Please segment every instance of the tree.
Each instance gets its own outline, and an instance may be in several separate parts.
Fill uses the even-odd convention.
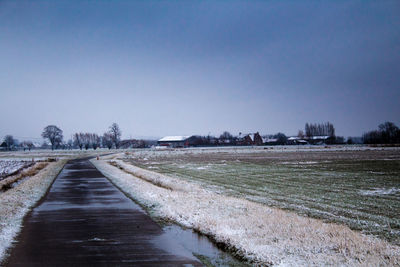
[[[277,141],[276,141],[278,145],[285,145],[287,142],[287,136],[285,134],[281,133],[278,133],[276,134],[272,137],[277,139]]]
[[[310,138],[310,137],[315,136],[324,136],[335,137],[335,129],[333,125],[329,122],[325,123],[312,124],[306,123],[305,126],[305,135]]]
[[[350,144],[354,144],[354,142],[352,138],[353,137],[348,137],[347,140],[347,144],[352,145]]]
[[[102,138],[102,143],[103,147],[108,147],[106,148],[111,149],[113,145],[112,137],[110,133],[108,132],[104,133],[104,134]]]
[[[78,146],[80,149],[81,150],[82,150],[83,144],[83,142],[82,137],[83,133],[75,133],[74,136],[74,145]]]
[[[73,143],[74,145],[73,140],[69,139],[67,142],[67,149],[71,150],[73,147]]]
[[[96,150],[100,145],[100,138],[97,134],[93,133],[91,135],[90,141],[91,139],[91,145],[94,150]]]
[[[63,132],[61,129],[54,125],[49,125],[44,128],[42,135],[43,138],[48,139],[51,144],[51,146],[52,150],[62,143],[63,136]]]
[[[233,137],[228,131],[224,131],[220,136],[219,138],[222,143],[232,143]]]
[[[381,132],[377,130],[374,130],[363,134],[362,138],[365,145],[366,144],[377,144],[382,143],[382,137]]]
[[[394,123],[390,122],[386,122],[384,123],[379,125],[379,130],[374,130],[363,134],[363,142],[366,144],[387,144],[400,143],[400,130]]]
[[[23,141],[21,144],[22,148],[23,146],[24,151],[27,149],[30,151],[33,146],[33,143],[30,141]]]
[[[11,151],[11,150],[14,146],[16,144],[16,140],[14,139],[12,135],[7,135],[4,137],[4,141],[6,145],[7,150]]]
[[[119,147],[120,140],[121,134],[122,134],[120,129],[117,123],[113,123],[110,127],[110,131],[109,132],[111,135],[112,141],[116,148],[117,150]]]
[[[384,123],[379,125],[379,131],[381,132],[382,138],[382,142],[385,143],[394,143],[397,141],[398,143],[396,136],[399,130],[399,128],[392,122],[386,122]]]
[[[91,135],[88,133],[84,133],[83,136],[83,143],[86,150],[88,150],[90,146],[91,140]]]

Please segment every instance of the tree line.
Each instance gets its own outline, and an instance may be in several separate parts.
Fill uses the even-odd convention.
[[[363,140],[364,144],[399,144],[400,142],[400,129],[392,122],[386,122],[379,125],[377,130],[373,130],[365,133],[363,135]]]
[[[91,148],[95,150],[100,147],[105,147],[110,149],[114,146],[117,150],[119,147],[122,133],[117,123],[113,123],[110,127],[108,131],[103,134],[103,136],[99,136],[94,133],[75,133],[73,137],[73,144],[78,147],[82,150],[83,148],[87,149]]]
[[[45,127],[41,135],[43,138],[48,140],[53,150],[58,148],[69,149],[75,148],[84,149],[96,149],[101,147],[110,149],[114,148],[118,149],[123,142],[131,140],[120,141],[122,132],[117,123],[113,123],[105,133],[100,136],[96,133],[82,132],[78,132],[74,134],[72,139],[67,142],[63,142],[63,131],[58,127],[54,125],[49,125]],[[241,133],[236,137],[227,131],[225,131],[218,137],[210,135],[205,136],[195,135],[190,138],[190,144],[194,146],[243,145],[251,145],[266,144],[265,140],[272,141],[273,144],[280,145],[292,144],[284,133],[279,133],[272,135],[266,135],[260,136],[258,133],[252,134],[254,139],[263,140],[261,141],[248,141],[248,136]],[[297,137],[306,141],[311,144],[314,137],[330,137],[324,141],[328,144],[345,144],[344,138],[340,136],[335,136],[335,129],[332,123],[327,122],[325,123],[306,123],[304,129],[298,131]],[[386,122],[379,125],[377,130],[369,131],[363,134],[361,139],[364,144],[400,144],[400,129],[392,122]],[[18,146],[31,151],[34,145],[31,141],[24,141],[21,143],[11,135],[6,135],[3,140],[2,147],[8,150],[14,149]],[[348,137],[346,142],[352,145],[353,139]],[[142,141],[141,146],[146,146]]]
[[[310,123],[306,123],[305,126],[305,134],[307,137],[320,136],[327,136],[334,137],[335,135],[335,130],[334,125],[329,122],[325,122],[327,123],[316,123],[314,124]]]
[[[109,128],[109,130],[102,135],[104,136],[100,136],[95,133],[85,133],[81,132],[73,134],[73,140],[71,146],[75,146],[82,150],[83,148],[87,149],[91,148],[95,150],[100,147],[106,147],[110,150],[113,146],[118,149],[120,143],[122,132],[119,127],[117,123],[113,123]],[[48,140],[51,144],[52,150],[59,147],[62,143],[63,139],[63,131],[55,125],[50,125],[45,127],[43,132],[42,137]]]

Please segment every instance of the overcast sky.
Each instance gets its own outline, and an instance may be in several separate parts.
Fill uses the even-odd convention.
[[[308,122],[332,122],[338,135],[358,136],[385,121],[392,121],[400,127],[400,1],[391,1],[103,1],[0,1],[0,138],[9,133],[21,140],[39,137],[45,125],[54,124],[63,129],[66,140],[76,131],[104,133],[112,122],[118,122],[123,132],[123,137],[160,137],[166,135],[221,134],[225,129],[234,134],[258,131],[263,134],[282,132],[293,136]]]

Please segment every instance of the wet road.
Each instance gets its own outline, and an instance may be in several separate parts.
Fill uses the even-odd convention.
[[[201,266],[200,262],[172,239],[161,243],[157,241],[163,232],[161,228],[136,204],[122,193],[113,185],[87,160],[73,160],[68,163],[56,179],[49,192],[38,206],[25,218],[22,231],[18,238],[18,242],[5,262],[5,266],[155,266]]]

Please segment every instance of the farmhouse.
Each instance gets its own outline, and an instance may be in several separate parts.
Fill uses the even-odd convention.
[[[172,147],[172,148],[185,147],[189,146],[189,141],[187,140],[191,137],[189,136],[167,136],[162,138],[157,142],[159,146]]]
[[[333,143],[335,139],[335,137],[333,136],[312,136],[309,138],[309,142],[312,144],[315,144],[320,145]]]
[[[263,140],[259,133],[258,132],[256,133],[248,134],[239,139],[239,144],[242,145],[261,145],[263,144]]]
[[[290,145],[304,145],[308,144],[308,142],[302,138],[295,136],[293,136],[288,138],[287,143]]]
[[[276,138],[263,137],[262,140],[263,140],[263,144],[268,145],[277,145],[278,141],[278,139]]]

